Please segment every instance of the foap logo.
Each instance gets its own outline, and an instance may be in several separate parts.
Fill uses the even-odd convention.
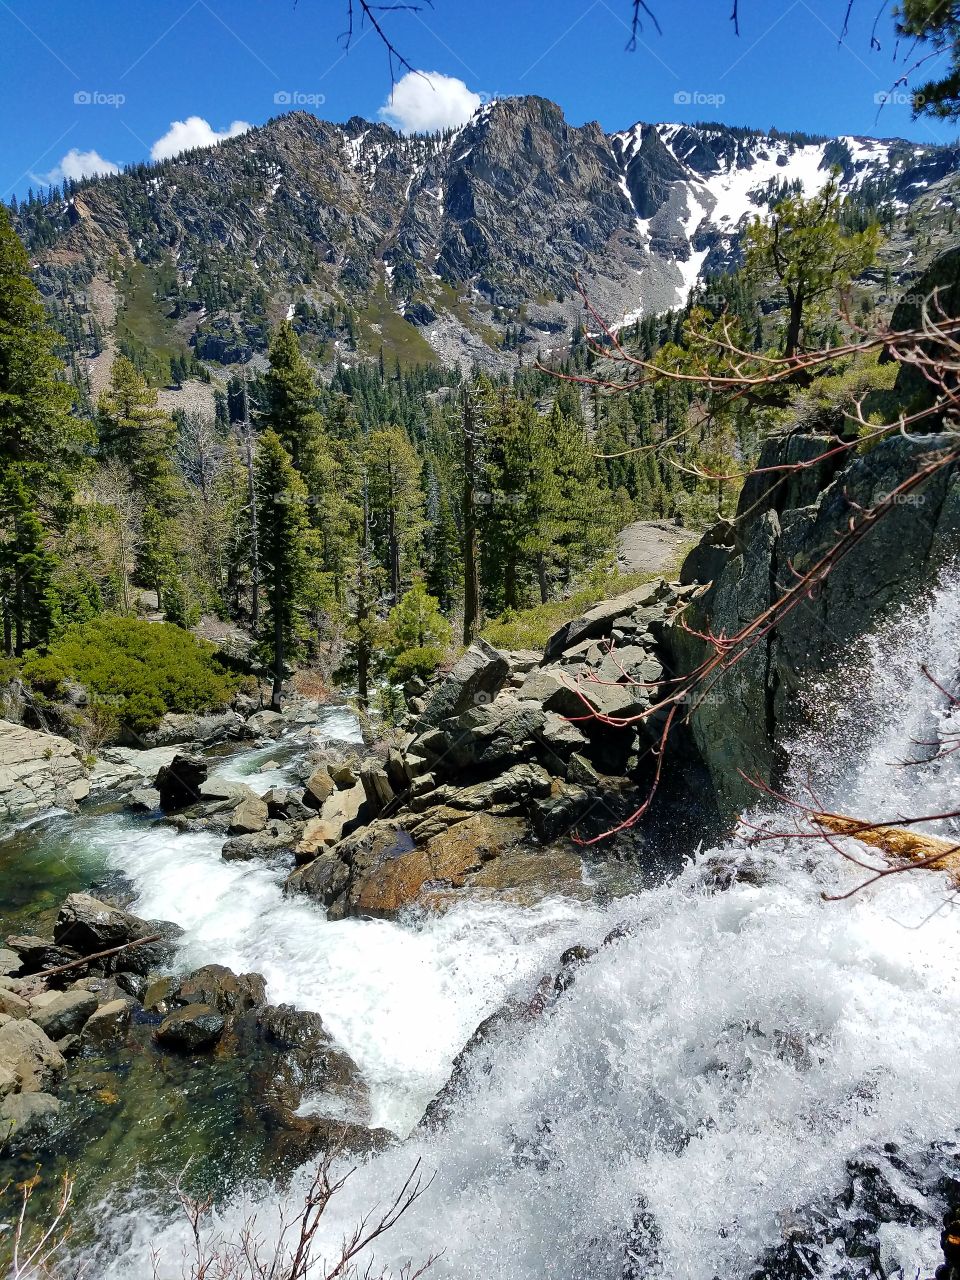
[[[926,504],[926,498],[924,494],[908,492],[910,493],[884,493],[879,496],[878,505],[886,504],[898,506],[920,507]]]
[[[315,93],[296,90],[283,90],[275,92],[273,99],[275,105],[291,107],[316,107],[323,106],[326,102],[326,96],[322,93]]]
[[[124,93],[110,93],[99,91],[80,90],[74,93],[73,100],[75,105],[107,106],[117,108],[121,107],[127,101]]]
[[[684,106],[722,106],[726,101],[726,95],[722,93],[710,93],[701,91],[679,90],[674,94],[673,99],[675,105]]]
[[[900,106],[907,106],[914,110],[918,110],[925,105],[926,99],[922,94],[908,92],[905,88],[874,92],[873,98],[874,104],[880,107],[887,105]]]

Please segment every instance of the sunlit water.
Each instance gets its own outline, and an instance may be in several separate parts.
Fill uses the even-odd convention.
[[[960,1121],[960,925],[946,876],[926,872],[891,877],[841,903],[823,898],[854,887],[864,874],[826,847],[782,839],[752,849],[736,841],[719,852],[724,862],[749,856],[761,871],[721,892],[711,885],[717,851],[702,853],[673,881],[607,907],[553,901],[531,911],[503,906],[464,906],[415,926],[353,921],[331,924],[309,902],[283,899],[275,872],[259,864],[223,864],[217,840],[111,819],[91,836],[139,886],[141,914],[176,919],[186,927],[182,964],[212,960],[265,973],[271,998],[319,1010],[371,1080],[380,1121],[406,1132],[475,1026],[511,992],[529,990],[572,940],[597,945],[616,922],[630,928],[580,969],[575,983],[543,1016],[506,1029],[481,1056],[445,1129],[412,1137],[358,1170],[323,1221],[322,1239],[330,1254],[361,1213],[401,1183],[417,1158],[436,1176],[425,1196],[378,1245],[378,1263],[395,1268],[444,1250],[432,1273],[443,1280],[601,1280],[661,1276],[677,1280],[734,1280],[748,1275],[804,1208],[840,1192],[850,1159],[895,1140],[906,1153],[955,1137]],[[958,807],[960,752],[903,769],[924,742],[956,732],[950,705],[917,667],[926,660],[939,683],[955,689],[960,648],[960,594],[951,582],[920,618],[905,617],[865,648],[839,705],[797,753],[796,773],[832,808],[875,819]],[[127,1280],[149,1273],[150,1249],[159,1250],[163,1280],[178,1278],[183,1231],[143,1209],[104,1228],[122,1254],[103,1273]],[[937,1204],[920,1204],[923,1226],[883,1228],[885,1273],[930,1274],[938,1259]],[[840,1252],[812,1259],[811,1275],[850,1276]],[[219,1229],[238,1230],[251,1207],[247,1200],[224,1207]],[[260,1232],[277,1231],[276,1206],[270,1195],[256,1207]]]

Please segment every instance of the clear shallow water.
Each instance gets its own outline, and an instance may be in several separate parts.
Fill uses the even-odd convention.
[[[407,1127],[477,1023],[512,990],[529,989],[570,941],[598,943],[613,925],[626,920],[631,930],[580,969],[575,983],[542,1018],[506,1030],[479,1060],[443,1133],[420,1133],[357,1171],[324,1220],[322,1238],[330,1254],[360,1215],[402,1183],[417,1157],[436,1177],[425,1197],[378,1246],[378,1265],[396,1268],[444,1249],[432,1273],[443,1280],[617,1280],[629,1276],[735,1280],[748,1275],[806,1207],[843,1190],[850,1160],[894,1140],[908,1154],[955,1135],[960,1121],[960,924],[946,877],[929,873],[891,877],[843,903],[822,897],[854,886],[863,874],[827,849],[783,840],[754,848],[733,841],[718,856],[762,863],[757,881],[715,893],[707,873],[718,851],[703,852],[675,881],[603,908],[564,901],[530,912],[508,907],[465,907],[415,928],[359,922],[328,923],[309,903],[283,900],[269,868],[222,864],[216,840],[152,831],[113,818],[88,838],[138,883],[142,913],[178,919],[188,927],[183,963],[212,959],[265,972],[272,997],[319,1009],[371,1078],[382,1120]],[[813,780],[830,806],[868,818],[929,811],[960,795],[960,752],[907,771],[899,766],[917,740],[951,732],[951,712],[917,664],[928,660],[939,682],[955,689],[960,648],[960,594],[951,583],[919,619],[907,617],[868,647],[818,733],[797,748],[797,778]],[[143,1206],[108,1221],[119,1256],[98,1271],[119,1280],[148,1275],[152,1248],[160,1252],[162,1280],[177,1279],[184,1233]],[[884,1273],[929,1274],[939,1259],[937,1206],[920,1199],[919,1226],[883,1226]],[[836,1246],[809,1262],[812,1275],[861,1275]],[[218,1229],[238,1230],[251,1209],[253,1192],[223,1207]],[[279,1230],[274,1197],[256,1204],[258,1227],[268,1237]],[[297,1182],[285,1198],[289,1209],[301,1200]]]

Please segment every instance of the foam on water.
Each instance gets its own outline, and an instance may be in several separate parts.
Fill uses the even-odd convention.
[[[180,837],[180,869],[128,843],[123,863],[144,885],[143,909],[169,916],[182,876],[198,876],[180,915],[188,923],[187,955],[263,969],[277,995],[313,998],[374,1079],[438,1053],[431,1022],[448,1015],[461,1042],[497,991],[537,973],[570,937],[596,945],[616,921],[630,928],[579,970],[575,983],[542,1017],[504,1030],[479,1059],[443,1132],[420,1132],[356,1172],[321,1224],[328,1254],[364,1211],[403,1181],[417,1157],[437,1175],[423,1198],[378,1245],[378,1270],[445,1250],[431,1274],[443,1280],[613,1280],[643,1276],[693,1280],[746,1277],[804,1207],[843,1189],[849,1159],[893,1140],[907,1153],[956,1135],[960,1089],[960,928],[947,877],[927,872],[891,877],[841,903],[823,897],[854,885],[863,873],[825,849],[783,840],[751,849],[737,843],[697,858],[675,881],[606,908],[554,904],[532,914],[504,908],[466,908],[409,933],[393,926],[310,923],[311,907],[282,901],[265,870],[209,865],[196,837]],[[937,678],[953,686],[960,635],[960,599],[952,582],[917,624],[905,619],[876,642],[845,712],[849,729],[870,726],[861,736],[840,733],[843,749],[824,763],[827,745],[805,744],[835,807],[866,817],[889,817],[891,804],[918,814],[960,792],[960,751],[906,771],[891,765],[947,716],[943,698],[917,670],[919,661],[941,662]],[[133,1237],[106,1274],[124,1280],[143,1274],[151,1246],[160,1252],[162,1280],[177,1278],[183,1231],[141,1214],[123,1226]],[[926,1204],[928,1227],[882,1227],[885,1266],[927,1274],[938,1259],[936,1205]],[[711,868],[748,857],[754,861],[752,879],[718,891]],[[279,1226],[270,1197],[257,1206],[258,1229],[269,1237]],[[818,1260],[812,1275],[851,1275],[839,1253]],[[227,1206],[218,1229],[238,1230],[251,1205]]]
[[[477,903],[408,925],[369,920],[326,921],[323,910],[302,896],[283,896],[283,870],[260,862],[225,862],[220,855],[222,837],[205,833],[178,834],[163,824],[148,825],[117,815],[86,829],[83,842],[102,852],[105,863],[127,874],[140,891],[133,908],[144,917],[173,920],[185,929],[177,959],[181,970],[216,961],[239,972],[256,971],[265,976],[269,1000],[320,1012],[327,1026],[363,1069],[373,1094],[374,1123],[405,1133],[446,1078],[453,1058],[478,1023],[510,993],[534,981],[557,953],[580,938],[584,910],[579,904],[556,899],[531,910]]]

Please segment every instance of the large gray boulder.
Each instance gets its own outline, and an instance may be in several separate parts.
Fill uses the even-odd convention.
[[[0,820],[23,820],[51,808],[75,809],[78,802],[89,794],[88,768],[80,748],[67,739],[0,719]]]
[[[438,725],[443,721],[459,715],[471,707],[492,701],[506,683],[510,674],[510,667],[506,656],[485,641],[480,639],[473,643],[431,696],[420,718],[424,725]]]
[[[23,1092],[55,1092],[66,1068],[65,1059],[52,1041],[36,1023],[27,1019],[15,1019],[0,1025],[0,1093]]]

